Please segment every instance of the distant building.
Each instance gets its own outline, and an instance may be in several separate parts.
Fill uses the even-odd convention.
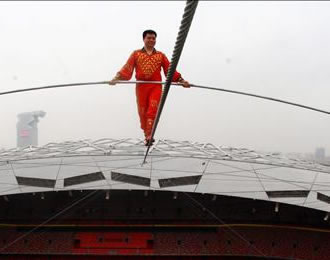
[[[28,146],[38,146],[38,129],[37,125],[39,121],[39,117],[43,117],[47,114],[43,111],[34,111],[32,112],[27,112],[19,114],[18,113],[17,134],[17,147],[21,147],[20,148]]]
[[[324,160],[325,158],[325,148],[321,147],[320,147],[316,149],[315,152],[315,159],[320,160]]]

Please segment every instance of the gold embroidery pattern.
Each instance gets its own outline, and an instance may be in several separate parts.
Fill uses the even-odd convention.
[[[162,62],[162,55],[159,53],[153,54],[149,56],[148,54],[141,52],[137,52],[137,58],[136,63],[137,65],[145,75],[147,77],[145,78],[150,78],[153,74],[155,71],[159,70]]]

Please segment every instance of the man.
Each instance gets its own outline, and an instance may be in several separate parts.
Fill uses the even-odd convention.
[[[136,79],[143,81],[162,81],[161,72],[162,67],[166,76],[170,64],[166,56],[161,52],[156,50],[154,47],[156,43],[156,39],[157,35],[155,31],[151,30],[146,30],[143,33],[144,48],[133,51],[126,63],[122,68],[110,82],[109,85],[115,85],[117,80],[130,80],[132,76],[134,69],[136,70]],[[145,138],[145,146],[152,145],[155,140],[151,140],[151,134],[153,125],[157,112],[162,92],[162,88],[161,84],[137,84],[136,89],[137,104],[141,127],[144,132]],[[182,83],[183,87],[189,88],[189,82],[185,81],[181,76],[181,74],[176,71],[173,77],[173,81]]]

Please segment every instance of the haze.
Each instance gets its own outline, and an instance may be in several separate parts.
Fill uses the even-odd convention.
[[[282,99],[330,111],[330,15],[330,2],[208,2],[200,1],[177,70],[191,83],[254,93]],[[143,47],[142,31],[151,28],[158,32],[156,48],[171,57],[183,12],[185,2],[64,2],[0,2],[0,92],[10,90],[65,83],[110,80],[124,64],[132,51]],[[268,151],[313,153],[316,147],[324,147],[330,152],[330,116],[286,105],[258,99],[213,91],[171,87],[156,134],[156,139],[186,140]],[[72,140],[110,138],[143,138],[143,133],[139,126],[134,85],[118,85],[114,87],[103,85],[47,90],[0,96],[0,148],[16,148],[16,133],[17,113],[42,110],[48,114],[39,122],[39,145]]]

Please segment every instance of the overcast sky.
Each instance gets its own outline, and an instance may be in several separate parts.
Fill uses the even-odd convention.
[[[198,6],[178,67],[183,77],[192,83],[265,95],[311,106],[330,111],[330,2],[202,2]],[[123,65],[132,51],[143,46],[142,31],[152,27],[158,34],[156,47],[171,58],[184,8],[185,2],[64,2],[0,2],[0,92],[10,90],[65,83],[110,80]],[[220,145],[248,148],[267,151],[313,153],[316,147],[324,147],[330,152],[330,116],[278,103],[220,92],[174,87],[170,90],[155,138],[209,142]],[[39,144],[71,140],[109,138],[142,138],[143,134],[139,127],[134,85],[118,85],[112,88],[106,85],[47,90],[0,96],[0,148],[16,147],[16,126],[18,113],[39,110],[44,110],[47,114],[39,123]]]

